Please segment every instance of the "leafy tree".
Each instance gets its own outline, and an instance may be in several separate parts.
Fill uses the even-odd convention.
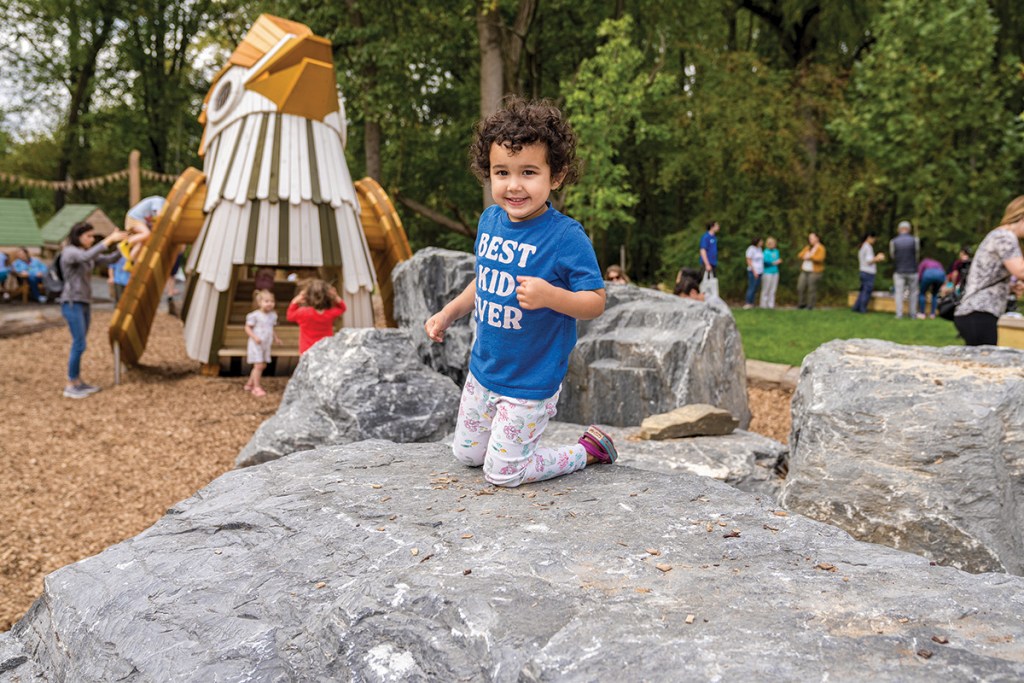
[[[640,201],[629,181],[629,171],[619,155],[620,148],[651,138],[666,140],[669,135],[662,125],[649,125],[644,114],[651,111],[667,97],[674,84],[668,75],[657,70],[649,71],[643,60],[643,53],[631,43],[632,17],[628,15],[618,20],[605,20],[596,33],[607,42],[598,47],[595,55],[582,63],[571,83],[563,83],[570,122],[579,137],[579,154],[586,164],[586,170],[578,184],[567,191],[566,205],[571,214],[585,226],[592,236],[606,237],[611,228],[627,229],[636,221],[630,210]]]
[[[1008,110],[995,104],[1004,100],[1010,75],[995,61],[997,23],[983,0],[890,0],[876,24],[877,43],[853,72],[848,108],[831,126],[859,165],[859,179],[850,192],[862,202],[879,206],[878,227],[891,228],[899,218],[909,218],[948,251],[964,241],[971,242],[989,226],[1008,199],[1007,188],[1013,185],[1013,171],[1024,152],[1019,125]]]

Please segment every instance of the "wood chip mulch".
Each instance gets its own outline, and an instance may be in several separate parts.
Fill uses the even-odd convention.
[[[155,320],[141,367],[124,372],[121,385],[113,386],[113,362],[106,336],[111,310],[94,310],[82,371],[84,379],[104,389],[86,400],[62,398],[70,336],[64,325],[21,336],[0,338],[0,393],[3,415],[0,421],[0,611],[0,631],[10,629],[42,591],[44,576],[63,566],[92,555],[137,534],[156,522],[171,505],[189,496],[232,467],[234,459],[259,425],[276,411],[287,382],[287,377],[265,377],[266,398],[256,399],[243,390],[244,377],[201,377],[196,363],[185,356],[180,320],[162,313]],[[789,429],[789,392],[751,388],[752,430],[785,442]]]

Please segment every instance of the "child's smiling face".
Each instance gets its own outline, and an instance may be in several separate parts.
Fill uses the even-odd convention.
[[[274,310],[276,303],[274,298],[269,296],[264,296],[260,298],[260,308],[263,312],[268,313]]]
[[[547,160],[547,146],[541,142],[524,146],[517,154],[495,142],[490,149],[490,172],[491,192],[493,200],[506,211],[513,222],[527,221],[544,213],[550,193],[559,187],[562,177],[552,178],[551,169]]]

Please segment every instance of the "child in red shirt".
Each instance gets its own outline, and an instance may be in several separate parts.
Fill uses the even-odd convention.
[[[334,320],[346,312],[346,305],[334,287],[322,280],[314,279],[291,301],[286,314],[286,319],[297,324],[299,328],[299,351],[301,355],[320,339],[333,335],[334,331],[333,326]]]

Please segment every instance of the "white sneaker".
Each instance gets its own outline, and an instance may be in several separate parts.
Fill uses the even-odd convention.
[[[80,387],[75,385],[67,385],[64,390],[63,395],[65,397],[75,399],[83,399],[88,397],[92,394],[84,390]]]
[[[88,395],[90,395],[100,391],[101,389],[100,387],[88,384],[83,382],[83,383],[77,385],[77,387],[80,391],[84,391]]]

